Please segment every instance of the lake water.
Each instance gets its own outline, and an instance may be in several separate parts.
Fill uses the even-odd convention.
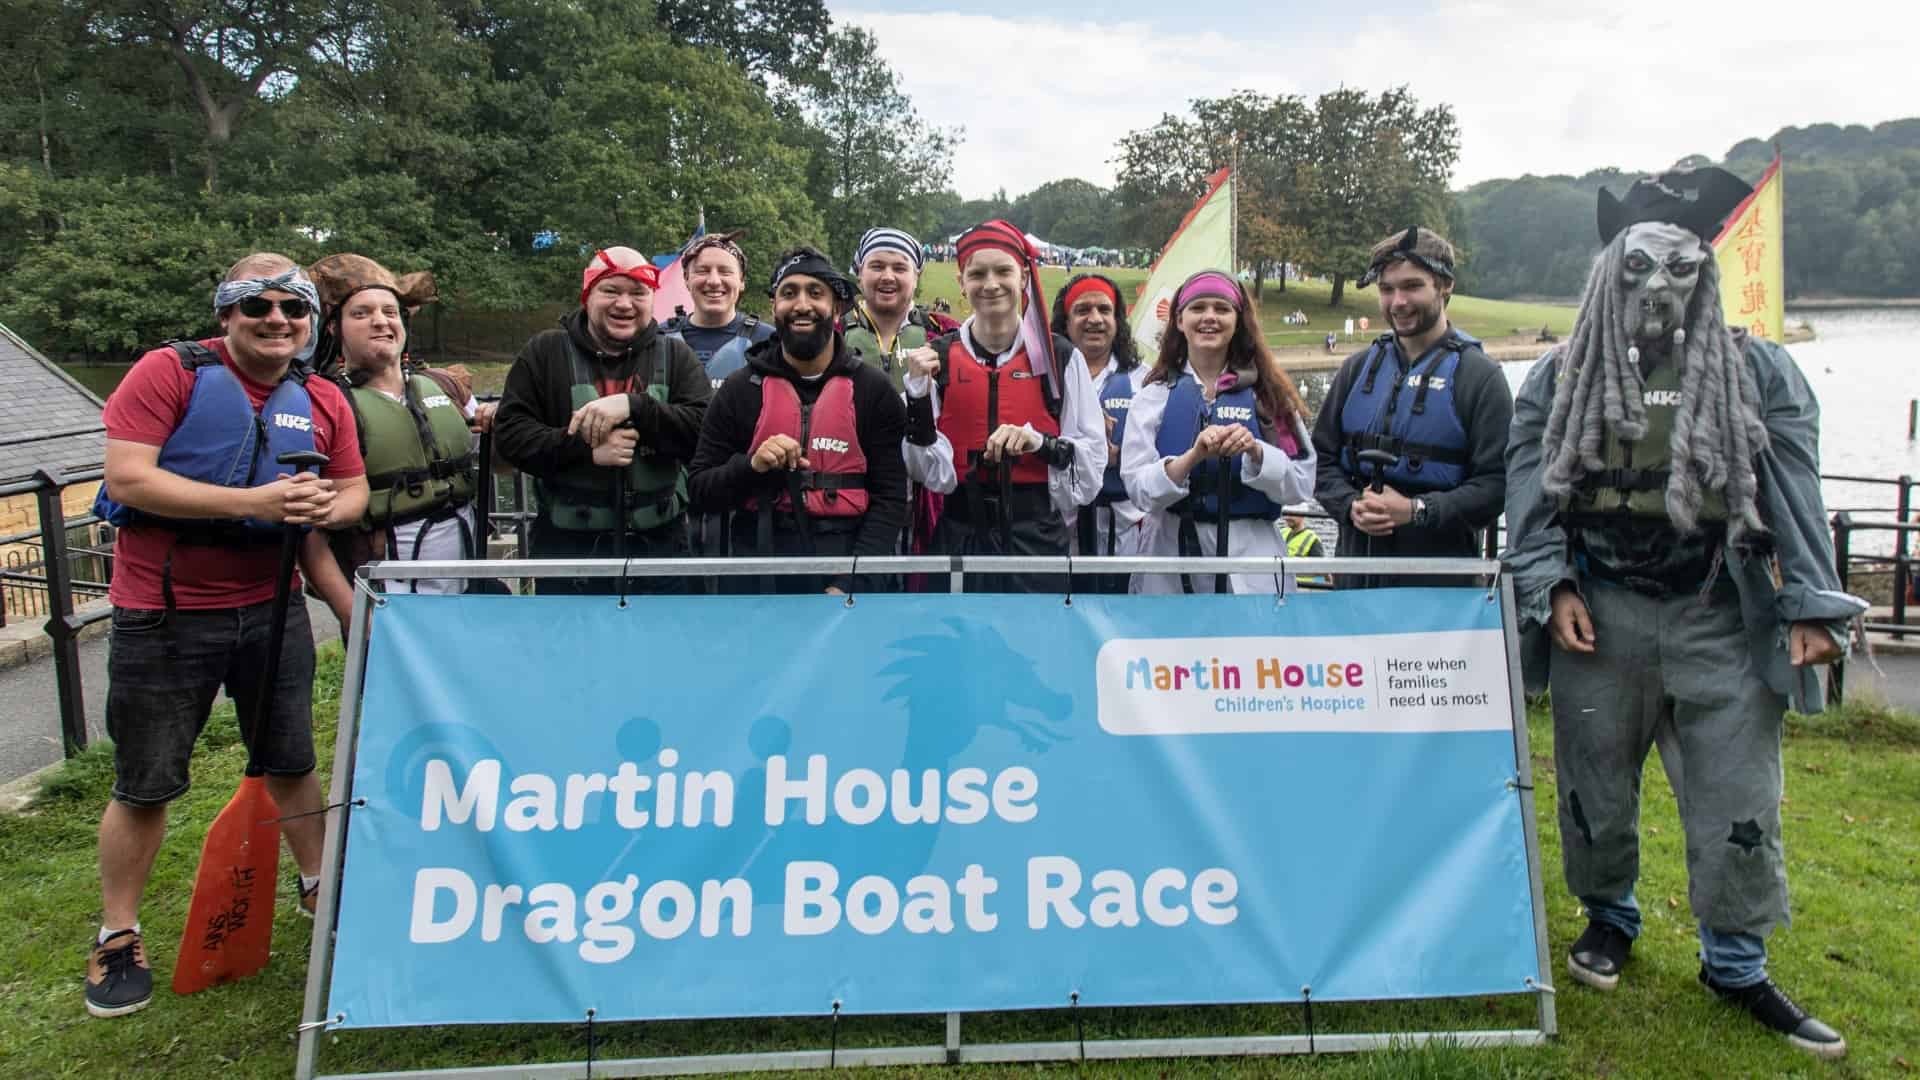
[[[1815,329],[1816,339],[1788,347],[1820,400],[1822,412],[1821,473],[1893,479],[1903,474],[1920,476],[1920,441],[1907,440],[1908,401],[1920,397],[1920,308],[1863,307],[1789,312],[1790,321],[1807,320]],[[1887,512],[1871,516],[1888,521],[1897,497],[1895,487],[1830,481],[1823,485],[1829,509],[1879,509]],[[1299,384],[1310,408],[1316,411],[1324,399],[1331,372],[1300,375]],[[1856,551],[1888,552],[1891,542],[1890,534],[1856,536]],[[1503,364],[1509,381],[1516,392],[1536,360]]]

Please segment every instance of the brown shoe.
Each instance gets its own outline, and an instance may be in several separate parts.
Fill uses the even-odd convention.
[[[144,1008],[152,999],[153,980],[142,937],[136,930],[123,930],[110,935],[106,942],[95,944],[89,956],[85,993],[86,1008],[91,1015],[104,1018],[123,1016]]]

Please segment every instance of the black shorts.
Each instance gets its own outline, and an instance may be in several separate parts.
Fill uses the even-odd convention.
[[[207,720],[217,691],[223,686],[236,707],[240,730],[254,766],[273,776],[303,776],[315,768],[312,729],[313,637],[305,605],[297,599],[289,608],[276,685],[264,720],[256,716],[269,639],[272,602],[237,608],[205,610],[114,609],[108,666],[107,731],[115,743],[115,799],[130,806],[162,806],[189,790],[188,766],[193,747]]]

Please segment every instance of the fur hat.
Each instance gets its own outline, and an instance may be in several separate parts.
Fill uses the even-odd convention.
[[[323,310],[330,315],[353,294],[368,288],[381,288],[393,293],[409,313],[438,299],[437,286],[430,271],[421,271],[397,277],[375,260],[355,254],[343,253],[323,258],[312,265],[307,271],[317,287]]]

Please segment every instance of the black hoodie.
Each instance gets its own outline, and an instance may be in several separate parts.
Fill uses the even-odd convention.
[[[901,447],[906,428],[906,407],[885,373],[849,352],[841,335],[834,335],[834,356],[822,378],[808,380],[798,375],[787,363],[778,335],[750,347],[746,366],[725,377],[707,410],[689,472],[690,495],[696,511],[718,513],[742,509],[747,499],[756,495],[775,496],[784,486],[784,471],[754,472],[750,463],[753,436],[761,411],[762,389],[755,377],[787,379],[804,405],[816,401],[828,377],[844,375],[852,380],[857,436],[867,463],[868,511],[860,521],[850,554],[869,556],[895,555],[899,535],[906,525],[908,480]]]
[[[587,357],[593,377],[622,380],[636,374],[649,375],[659,326],[653,321],[640,331],[624,353],[599,353],[586,327],[584,309],[565,318],[560,327],[537,333],[522,350],[507,375],[493,434],[502,456],[527,474],[549,481],[567,467],[590,462],[592,451],[584,439],[565,431],[574,411],[571,392],[573,378],[569,341]],[[629,394],[632,424],[638,434],[638,446],[684,462],[692,456],[712,389],[703,367],[683,340],[668,338],[669,400],[663,405],[644,393]]]

